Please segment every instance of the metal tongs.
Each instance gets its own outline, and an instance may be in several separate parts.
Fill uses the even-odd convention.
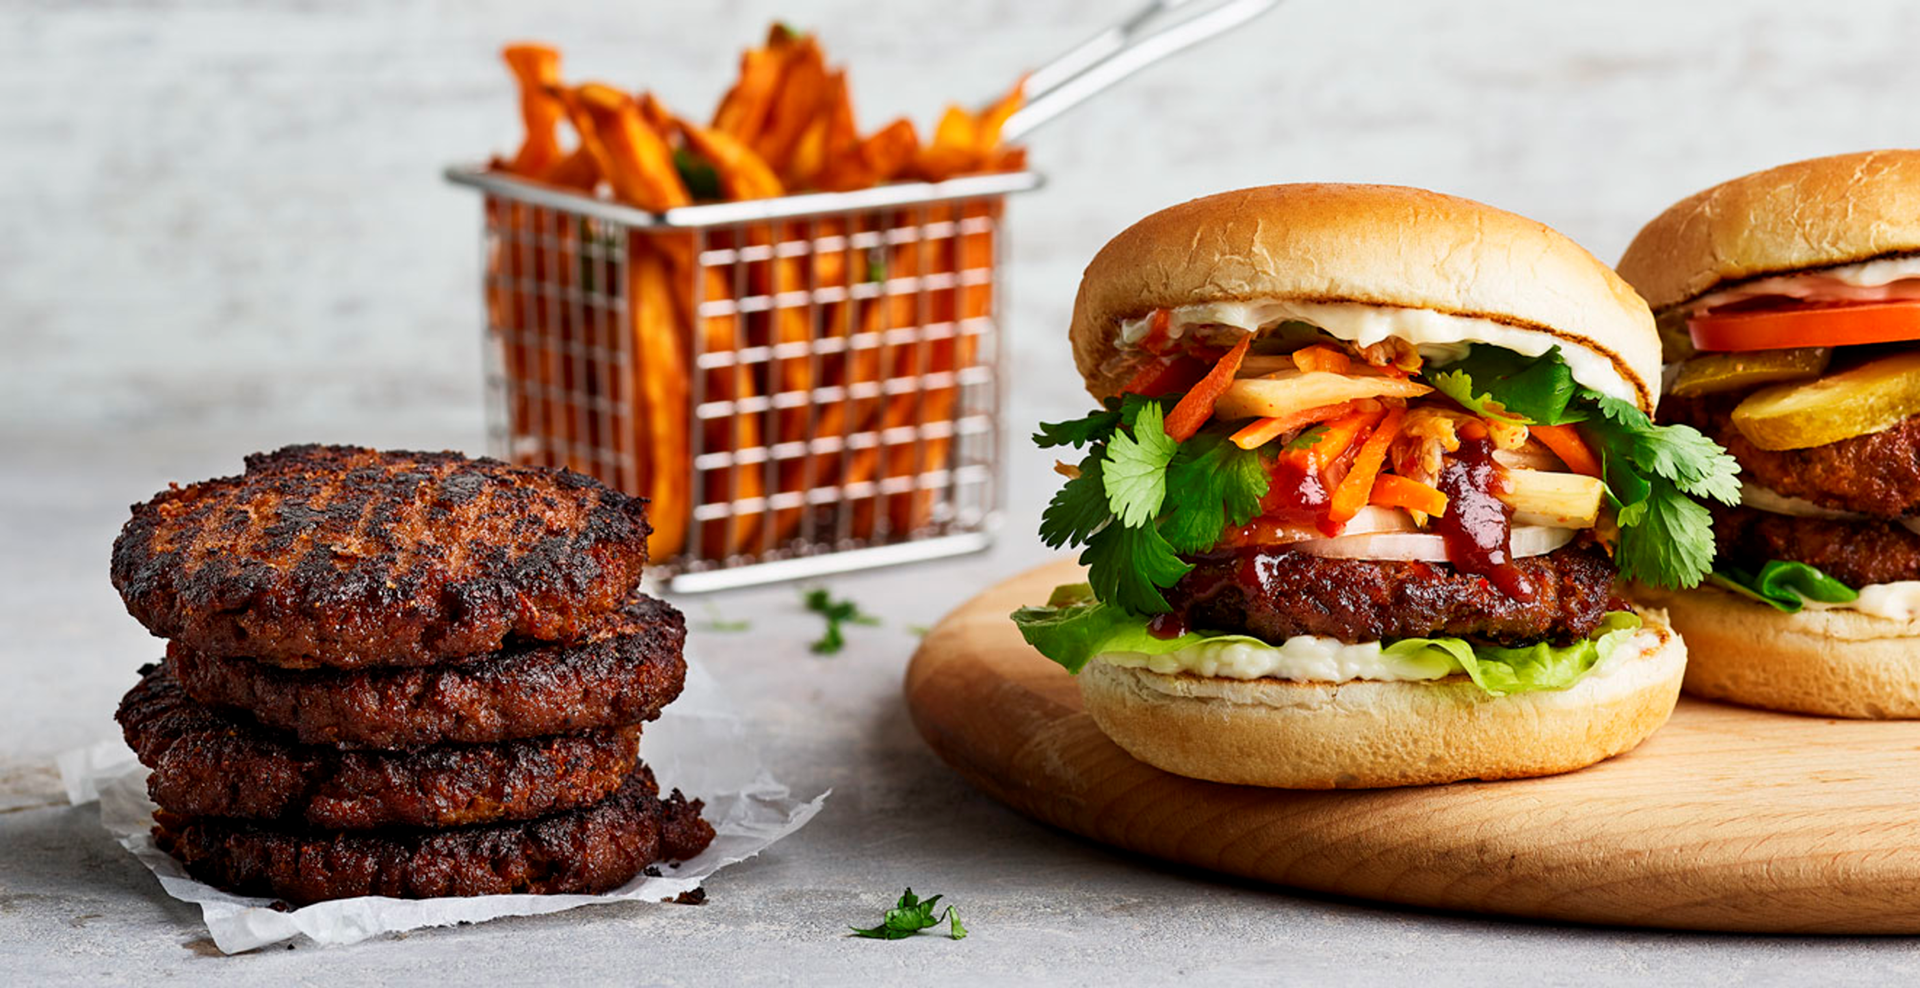
[[[1001,135],[1009,144],[1144,67],[1244,23],[1276,7],[1281,0],[1229,0],[1150,34],[1146,32],[1176,11],[1191,5],[1193,0],[1157,0],[1028,75],[1025,105],[1006,120]]]

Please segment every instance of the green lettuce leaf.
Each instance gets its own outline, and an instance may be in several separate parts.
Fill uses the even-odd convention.
[[[1642,625],[1640,617],[1629,612],[1610,612],[1591,637],[1561,646],[1544,643],[1518,649],[1472,643],[1452,637],[1404,639],[1384,644],[1383,654],[1400,660],[1445,660],[1461,668],[1482,690],[1493,696],[1570,687],[1606,658]],[[1203,644],[1237,642],[1263,646],[1267,644],[1251,636],[1194,631],[1171,639],[1152,635],[1146,619],[1098,602],[1088,584],[1058,587],[1046,606],[1021,608],[1011,615],[1026,641],[1050,659],[1076,675],[1096,655],[1111,652],[1130,652],[1156,656]]]
[[[1850,603],[1858,598],[1857,591],[1815,567],[1799,562],[1771,560],[1755,574],[1726,564],[1718,567],[1708,576],[1708,582],[1784,612],[1793,613],[1801,610],[1806,600],[1824,603]]]

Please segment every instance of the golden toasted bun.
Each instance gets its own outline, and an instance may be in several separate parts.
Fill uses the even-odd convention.
[[[1920,620],[1902,621],[1845,610],[1806,610],[1790,614],[1712,587],[1676,592],[1636,588],[1635,599],[1669,609],[1671,625],[1687,639],[1691,653],[1685,677],[1685,691],[1696,696],[1774,710],[1863,719],[1920,718]]]
[[[1550,775],[1578,769],[1635,747],[1668,719],[1679,693],[1688,647],[1653,614],[1642,614],[1659,637],[1659,645],[1588,676],[1569,689],[1490,697],[1463,675],[1430,682],[1299,683],[1273,679],[1249,681],[1165,674],[1093,660],[1078,674],[1085,706],[1104,733],[1136,758],[1174,774],[1219,782],[1294,789],[1373,788]]]
[[[1618,264],[1618,272],[1660,313],[1731,283],[1806,269],[1854,263],[1885,255],[1920,251],[1920,150],[1884,150],[1831,156],[1793,163],[1746,175],[1695,194],[1673,205],[1639,231]]]
[[[1566,349],[1584,349],[1609,360],[1635,391],[1644,410],[1652,410],[1660,368],[1660,348],[1647,305],[1608,268],[1567,237],[1535,221],[1469,200],[1405,187],[1339,184],[1296,184],[1245,189],[1201,198],[1151,214],[1118,235],[1095,256],[1082,277],[1070,328],[1074,357],[1092,395],[1102,400],[1120,391],[1133,369],[1114,359],[1120,322],[1159,309],[1210,302],[1273,299],[1306,302],[1346,302],[1419,309],[1485,319],[1546,335]]]

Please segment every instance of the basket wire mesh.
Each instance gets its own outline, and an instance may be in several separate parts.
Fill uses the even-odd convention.
[[[1002,224],[1006,194],[1039,185],[1026,173],[673,210],[657,216],[479,171],[452,170],[448,177],[483,190],[489,429],[495,453],[518,463],[569,468],[652,499],[654,569],[678,591],[708,590],[975,551],[988,546],[1000,498],[1003,349],[1000,345]]]

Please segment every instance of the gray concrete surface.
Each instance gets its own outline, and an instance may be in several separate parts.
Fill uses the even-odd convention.
[[[60,807],[52,755],[110,733],[113,704],[158,647],[123,612],[106,579],[106,550],[130,503],[169,482],[233,472],[244,452],[309,439],[480,450],[476,203],[437,182],[439,166],[511,146],[513,96],[492,52],[505,38],[544,37],[564,46],[570,75],[656,86],[677,105],[710,107],[740,47],[777,16],[819,29],[852,76],[866,123],[910,111],[925,125],[945,99],[979,100],[1130,3],[827,0],[261,3],[157,0],[139,4],[14,0],[0,14],[0,984],[117,983],[917,983],[1688,984],[1881,984],[1913,981],[1920,953],[1913,940],[1732,937],[1561,927],[1422,913],[1248,887],[1120,856],[1028,822],[972,792],[917,741],[898,698],[912,633],[979,588],[1042,558],[1029,533],[1053,482],[1042,453],[1016,448],[1005,538],[989,556],[832,581],[886,620],[832,659],[806,653],[817,627],[786,588],[711,597],[716,613],[755,622],[749,634],[699,632],[707,601],[686,601],[702,654],[759,724],[759,740],[796,788],[837,790],[815,823],[762,858],[722,873],[701,907],[609,907],[370,942],[216,957],[192,909],[174,901],[99,829],[92,810]],[[1083,407],[1061,339],[1078,269],[1112,232],[1159,205],[1237,185],[1305,179],[1391,180],[1470,195],[1553,223],[1610,260],[1645,219],[1676,198],[1726,176],[1798,157],[1913,141],[1920,130],[1919,6],[1895,0],[1826,5],[1784,0],[1551,4],[1512,0],[1291,0],[1265,23],[1128,85],[1036,137],[1032,158],[1054,181],[1011,211],[1014,432]],[[842,939],[843,924],[871,920],[904,884],[958,903],[973,937],[879,943]]]

